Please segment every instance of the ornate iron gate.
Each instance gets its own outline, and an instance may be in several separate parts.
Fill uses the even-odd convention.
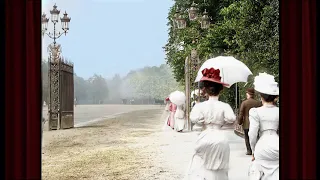
[[[69,62],[62,59],[60,65],[60,118],[60,128],[62,129],[73,128],[74,126],[74,81],[73,64]]]
[[[65,61],[60,55],[61,53],[61,46],[56,44],[51,44],[48,48],[50,54],[49,61],[49,83],[49,130],[53,130],[70,128],[74,127],[74,85],[73,64]]]
[[[192,130],[191,127],[191,122],[189,116],[190,116],[190,112],[192,107],[191,92],[194,91],[199,88],[199,84],[194,82],[197,75],[198,70],[200,65],[200,60],[198,55],[196,49],[192,49],[190,56],[186,58],[185,63],[185,82],[186,106],[186,115],[188,123],[188,130]],[[200,98],[200,91],[198,93],[198,97],[196,98]]]

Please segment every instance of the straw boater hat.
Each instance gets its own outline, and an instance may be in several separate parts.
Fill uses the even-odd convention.
[[[259,73],[259,75],[255,77],[254,82],[254,84],[255,90],[261,93],[269,95],[279,95],[279,92],[278,83],[275,81],[274,76],[270,75],[266,73]]]
[[[224,86],[228,86],[230,84],[223,83],[221,80],[220,71],[219,69],[209,68],[211,69],[205,68],[207,69],[202,70],[203,77],[199,80],[202,81],[209,81],[221,84]]]

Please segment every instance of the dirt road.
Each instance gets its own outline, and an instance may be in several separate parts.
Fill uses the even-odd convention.
[[[197,137],[197,132],[179,133],[169,130],[162,130],[164,122],[161,117],[163,109],[159,109],[135,111],[120,115],[114,118],[99,122],[88,126],[66,130],[54,131],[44,131],[43,138],[42,158],[43,166],[42,175],[44,180],[79,180],[83,179],[102,180],[178,180],[183,179],[184,175],[192,154],[193,144]],[[245,151],[245,147],[241,139],[240,139],[230,131],[231,152],[229,176],[230,180],[242,180],[247,179],[247,168],[250,161],[250,157],[244,155]]]
[[[166,173],[166,170],[159,168],[159,164],[153,161],[159,150],[157,149],[158,143],[150,141],[150,135],[156,131],[161,131],[161,123],[160,117],[163,110],[148,110],[146,111],[136,111],[121,115],[115,118],[98,123],[85,127],[59,131],[48,131],[44,132],[44,136],[42,153],[43,171],[43,179],[52,180],[90,179],[108,179],[112,180],[121,179],[171,179],[173,178],[162,178],[162,174]]]

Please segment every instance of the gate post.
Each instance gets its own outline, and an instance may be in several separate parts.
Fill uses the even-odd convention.
[[[58,129],[60,116],[59,117],[60,107],[60,60],[61,46],[57,44],[50,44],[48,48],[49,54],[48,62],[49,68],[49,74],[48,72],[49,80],[49,84],[48,82],[49,88],[49,105],[48,109],[49,117],[49,130],[56,130]]]

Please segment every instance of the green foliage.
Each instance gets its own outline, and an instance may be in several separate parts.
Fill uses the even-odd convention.
[[[133,71],[127,75],[124,79],[123,86],[123,90],[124,90],[123,94],[127,94],[128,98],[134,97],[137,98],[150,98],[163,99],[168,96],[171,92],[179,89],[180,88],[175,80],[172,75],[171,70],[168,66],[164,65],[159,66],[161,67],[152,66],[154,67],[146,67],[137,71]]]
[[[206,9],[212,18],[210,28],[206,30],[202,30],[198,22],[191,22],[187,19],[187,28],[183,29],[174,28],[174,23],[172,20],[177,7],[184,9],[190,8],[192,0],[176,0],[174,5],[170,10],[168,17],[169,35],[168,43],[164,47],[167,56],[166,59],[167,63],[173,70],[174,76],[178,82],[184,82],[184,60],[190,53],[193,39],[198,39],[197,46],[198,53],[202,62],[211,57],[222,55],[231,55],[244,62],[251,70],[254,76],[261,72],[266,72],[274,75],[276,80],[279,81],[279,1],[269,0],[214,0],[200,1],[195,1],[198,5],[201,14]],[[223,93],[222,99],[230,103],[235,101],[235,87],[231,88]],[[247,87],[252,87],[253,77],[250,77],[248,83],[245,88],[242,83],[239,83],[241,98],[244,98],[244,92]],[[183,43],[183,48],[177,49],[182,41]]]
[[[88,101],[90,100],[88,100],[90,96],[89,93],[90,92],[89,89],[91,89],[90,86],[89,82],[84,79],[83,78],[76,75],[74,75],[74,96],[76,97],[78,102]]]
[[[94,76],[89,78],[88,81],[89,86],[88,90],[90,95],[89,98],[90,99],[91,99],[93,104],[98,104],[100,100],[101,101],[105,101],[108,96],[108,88],[106,80],[100,75],[94,74]]]

